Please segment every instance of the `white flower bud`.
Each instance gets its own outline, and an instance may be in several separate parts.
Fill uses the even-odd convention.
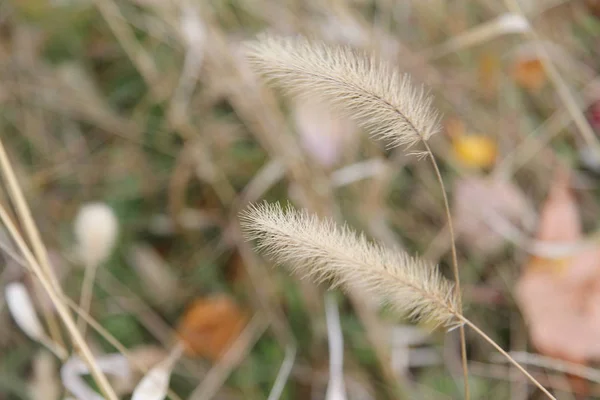
[[[103,203],[89,203],[80,209],[75,219],[74,226],[74,231],[77,242],[77,249],[80,260],[87,266],[96,266],[107,260],[113,249],[118,233],[118,221],[111,207]]]

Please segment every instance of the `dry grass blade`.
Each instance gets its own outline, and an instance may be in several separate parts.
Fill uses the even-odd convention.
[[[306,212],[297,211],[290,206],[284,209],[277,204],[264,204],[252,206],[240,215],[246,238],[258,241],[258,249],[273,258],[276,262],[289,265],[296,274],[321,282],[332,280],[334,285],[346,288],[360,288],[386,301],[398,311],[411,317],[447,327],[453,327],[461,324],[458,318],[457,298],[452,283],[443,278],[435,266],[402,252],[393,251],[367,241],[366,237],[358,235],[347,227],[339,227],[329,220],[320,220]]]
[[[259,41],[248,43],[246,47],[246,55],[255,70],[291,94],[312,99],[318,97],[359,122],[375,136],[388,139],[392,146],[402,145],[411,146],[421,141],[426,141],[439,130],[438,116],[431,106],[432,100],[423,88],[414,87],[407,75],[400,74],[384,62],[360,53],[347,47],[331,47],[321,43],[313,43],[303,38],[279,38],[264,36]]]

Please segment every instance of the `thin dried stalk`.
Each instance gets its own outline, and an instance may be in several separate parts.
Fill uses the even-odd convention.
[[[77,328],[74,320],[68,309],[62,300],[62,294],[59,287],[53,286],[35,257],[26,245],[24,240],[8,216],[4,208],[0,205],[0,222],[3,223],[22,254],[27,263],[39,280],[42,286],[47,293],[70,334],[74,344],[78,348],[81,353],[83,358],[88,365],[92,376],[107,399],[112,400],[118,400],[118,397],[114,391],[105,375],[100,369],[96,363],[93,355]]]

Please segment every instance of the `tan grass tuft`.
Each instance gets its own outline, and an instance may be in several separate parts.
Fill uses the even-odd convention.
[[[434,265],[399,251],[389,250],[377,244],[370,243],[364,235],[358,235],[346,226],[340,227],[330,220],[320,220],[304,211],[298,211],[289,205],[285,210],[278,204],[263,204],[251,206],[241,214],[241,223],[247,239],[258,241],[258,250],[271,257],[275,262],[288,265],[296,274],[320,282],[332,280],[334,286],[346,288],[359,288],[386,301],[398,311],[415,319],[429,322],[447,327],[451,327],[462,324],[458,318],[457,298],[451,282],[442,277]]]
[[[317,42],[313,43],[301,37],[291,38],[283,38],[264,36],[257,41],[248,43],[246,47],[246,55],[254,69],[292,95],[311,98],[317,97],[361,123],[372,135],[389,140],[392,146],[405,145],[409,147],[422,140],[426,141],[439,130],[439,117],[431,107],[432,99],[423,88],[413,86],[408,76],[400,74],[383,61],[360,53],[348,47],[335,47]]]

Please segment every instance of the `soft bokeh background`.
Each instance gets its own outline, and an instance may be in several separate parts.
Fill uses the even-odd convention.
[[[562,280],[571,263],[570,255],[548,261],[548,250],[531,247],[551,187],[575,210],[539,238],[574,242],[594,237],[600,203],[598,197],[600,101],[600,3],[596,1],[525,0],[505,2],[494,0],[0,0],[0,137],[30,206],[65,292],[77,301],[85,272],[75,256],[74,218],[80,206],[101,201],[114,208],[120,227],[116,250],[98,269],[90,315],[136,357],[152,366],[180,336],[189,348],[170,379],[172,391],[186,398],[266,399],[286,359],[292,366],[282,399],[324,399],[329,372],[323,288],[300,282],[255,254],[240,234],[237,215],[250,201],[279,201],[345,222],[373,239],[426,257],[450,276],[450,243],[441,194],[430,164],[370,138],[361,129],[319,104],[298,103],[265,86],[246,64],[241,45],[264,32],[285,35],[298,34],[375,53],[428,88],[441,115],[442,129],[430,142],[442,170],[459,235],[459,261],[467,315],[506,349],[536,353],[521,309],[561,293],[580,293],[579,288],[545,285],[528,298],[529,286],[516,285],[523,271],[541,270],[553,279]],[[457,335],[417,326],[359,296],[336,293],[345,345],[345,381],[349,399],[461,398],[461,375]],[[64,399],[59,372],[61,362],[19,331],[0,300],[0,399]],[[467,334],[473,399],[542,398],[477,336]],[[572,356],[560,343],[580,340],[566,329],[543,354],[556,358],[550,365],[531,367],[537,377],[563,399],[590,398],[599,392],[595,369],[584,379],[562,374],[557,359],[593,367],[593,360]],[[35,280],[5,252],[0,263],[0,287],[17,280],[41,294]],[[88,327],[88,342],[97,354],[118,352],[102,335]],[[126,399],[140,377],[114,383]],[[40,294],[35,301],[39,314],[55,312],[49,300]],[[569,314],[579,306],[555,304],[545,314]],[[0,203],[10,210],[7,191],[0,191]],[[581,286],[597,287],[595,272]],[[560,236],[574,224],[573,236]],[[562,214],[551,207],[547,218]],[[525,17],[534,29],[524,31]],[[525,291],[515,298],[515,286]]]

